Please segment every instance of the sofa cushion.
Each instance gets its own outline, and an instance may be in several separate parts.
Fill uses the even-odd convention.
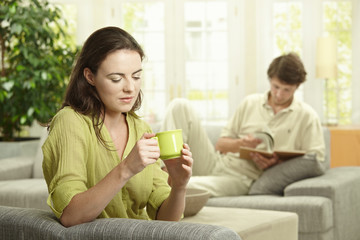
[[[321,235],[333,230],[334,224],[333,204],[331,200],[325,197],[311,196],[300,196],[286,197],[271,195],[245,195],[247,196],[227,197],[216,197],[210,198],[206,204],[206,206],[220,207],[239,208],[260,209],[278,211],[295,212],[299,217],[299,233],[312,233]]]
[[[275,211],[251,209],[220,207],[204,207],[200,212],[193,216],[183,218],[181,222],[198,223],[216,225],[227,227],[238,233],[243,240],[293,240],[298,239],[298,217],[295,213],[280,211]]]
[[[1,159],[0,162],[0,180],[6,180],[23,179],[30,178],[32,174],[33,163],[33,159],[30,157],[24,157],[18,156],[20,157],[16,157]]]
[[[284,190],[286,186],[292,183],[306,178],[315,177],[323,174],[324,170],[323,166],[317,161],[313,155],[306,155],[301,157],[295,158],[276,165],[264,171],[260,178],[255,181],[252,185],[249,191],[249,195],[260,194],[266,194],[283,195]]]
[[[332,201],[332,206],[334,214],[333,222],[336,230],[336,235],[335,239],[359,240],[360,232],[359,224],[352,224],[360,222],[360,174],[360,167],[345,166],[343,167],[336,167],[326,171],[326,174],[316,178],[312,178],[303,180],[290,185],[285,190],[285,197],[302,195],[303,196],[322,196],[327,198]],[[309,219],[313,220],[313,216]]]
[[[46,183],[44,179],[20,179],[17,180],[0,181],[0,205],[7,206],[21,207],[42,209],[51,211],[46,202],[48,196],[48,192]]]

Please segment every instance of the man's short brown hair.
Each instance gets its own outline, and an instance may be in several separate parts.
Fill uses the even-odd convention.
[[[281,81],[286,84],[293,85],[299,85],[304,82],[305,82],[306,78],[306,72],[303,64],[301,60],[297,54],[292,52],[287,54],[280,56],[274,59],[270,65],[267,72],[269,79],[276,77]]]

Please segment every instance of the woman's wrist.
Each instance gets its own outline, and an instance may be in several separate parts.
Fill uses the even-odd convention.
[[[131,171],[128,167],[125,161],[122,161],[116,168],[118,177],[119,177],[120,182],[127,182],[133,175]]]
[[[171,191],[177,194],[185,194],[186,192],[186,185],[184,186],[173,186],[171,187]]]

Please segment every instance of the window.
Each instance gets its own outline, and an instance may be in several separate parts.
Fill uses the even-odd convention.
[[[121,5],[122,27],[131,33],[143,47],[147,58],[144,64],[143,86],[144,100],[140,115],[145,116],[146,120],[150,122],[160,121],[163,116],[168,102],[175,97],[185,97],[191,101],[202,119],[213,120],[222,120],[228,117],[228,71],[229,65],[228,48],[228,1],[212,1],[123,1]],[[174,24],[165,24],[169,22]]]
[[[273,58],[289,52],[294,52],[298,54],[302,59],[303,51],[303,34],[302,14],[303,16],[302,6],[301,2],[296,2],[293,1],[289,2],[275,2],[273,6],[273,45]],[[299,99],[303,99],[303,86],[301,85],[295,94]]]
[[[274,47],[273,45],[274,57],[291,51],[295,52],[301,56],[303,47],[302,22],[302,17],[303,13],[302,8],[302,4],[299,2],[295,2],[278,2],[274,3],[273,10],[273,17],[274,39]]]
[[[160,1],[156,2],[150,2],[124,2],[121,7],[122,11],[122,17],[123,27],[126,31],[130,32],[143,48],[147,57],[144,62],[144,67],[142,79],[142,90],[144,94],[144,99],[141,110],[140,115],[144,116],[149,123],[159,121],[160,116],[164,115],[166,104],[166,80],[165,46],[165,17],[164,19],[165,7],[164,3]]]
[[[93,31],[101,27],[112,25],[122,27],[133,35],[143,47],[147,56],[144,62],[143,86],[144,98],[143,105],[139,113],[149,122],[159,121],[163,116],[167,105],[171,99],[178,97],[188,98],[196,108],[203,120],[226,120],[231,116],[238,104],[246,95],[257,92],[261,93],[269,89],[266,74],[268,66],[274,57],[286,52],[293,51],[299,54],[303,61],[308,74],[307,80],[297,92],[297,96],[312,106],[323,120],[325,114],[330,116],[331,122],[342,124],[360,124],[360,103],[358,94],[360,70],[352,66],[359,65],[360,55],[359,47],[351,42],[359,42],[360,36],[359,14],[360,0],[322,0],[318,1],[296,0],[263,0],[249,1],[227,0],[139,0],[105,1],[95,0],[83,5],[83,0],[50,0],[54,2],[64,4],[75,4],[77,8],[83,10],[75,12],[77,21],[76,34],[77,41],[80,45]],[[316,48],[317,38],[323,35],[330,35],[336,37],[338,50],[338,78],[329,80],[329,84],[325,87],[325,81],[316,78]],[[331,100],[328,108],[323,100],[328,93]],[[65,11],[70,13],[70,8]]]
[[[70,40],[72,45],[76,46],[77,41],[76,37],[77,27],[77,21],[78,9],[76,5],[72,3],[68,2],[57,1],[53,0],[52,3],[61,10],[63,18],[64,17],[65,17],[65,21],[59,21],[58,24],[64,29],[66,29],[66,32],[70,35],[69,40]]]
[[[196,109],[198,109],[202,119],[220,120],[226,118],[228,113],[227,107],[228,91],[228,52],[227,35],[228,31],[227,26],[227,3],[216,1],[198,1],[194,2],[185,2],[184,10],[185,38],[185,76],[186,82],[185,97],[192,101]]]
[[[322,22],[323,26],[323,32],[329,35],[334,36],[337,40],[338,64],[337,79],[328,79],[328,84],[326,84],[326,89],[329,103],[324,105],[324,111],[328,117],[329,123],[338,124],[351,124],[352,108],[352,80],[352,12],[352,5],[350,1],[325,1],[323,4],[323,18]]]
[[[353,26],[353,12],[352,5],[358,0],[324,0],[316,2],[312,5],[307,1],[303,0],[259,0],[265,6],[256,10],[262,15],[256,20],[266,22],[263,25],[259,24],[259,30],[264,38],[260,39],[271,44],[263,44],[267,50],[259,53],[258,57],[270,60],[283,53],[291,51],[298,53],[303,60],[308,74],[307,88],[300,88],[296,95],[313,106],[320,116],[327,116],[326,123],[331,123],[343,125],[352,124],[353,112],[353,98],[352,94],[354,91],[352,87],[353,69],[352,43],[354,27]],[[334,36],[337,40],[337,51],[338,75],[336,79],[328,79],[327,83],[315,77],[316,42],[317,38],[324,35],[329,35]],[[323,91],[318,98],[310,96],[310,94],[304,91],[313,92]],[[323,103],[319,106],[316,106],[318,101]],[[262,69],[266,69],[265,63],[263,63]],[[266,21],[266,16],[271,19],[271,21]],[[261,52],[261,47],[259,43],[258,47]],[[323,101],[326,97],[329,101]],[[265,13],[270,10],[272,13]]]

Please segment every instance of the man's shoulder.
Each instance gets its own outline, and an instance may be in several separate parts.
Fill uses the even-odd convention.
[[[312,106],[305,102],[301,100],[296,100],[295,105],[295,111],[299,112],[303,115],[306,115],[318,118],[318,114],[317,113]]]
[[[302,100],[295,99],[296,102],[294,103],[296,104],[295,107],[298,108],[303,111],[308,112],[315,113],[315,111],[311,105]]]
[[[245,97],[240,103],[237,108],[237,112],[241,112],[246,111],[250,109],[252,109],[257,106],[261,106],[261,103],[265,102],[265,98],[264,94],[258,93],[254,93],[246,96]]]
[[[262,93],[253,93],[248,95],[244,98],[247,99],[262,99],[264,98],[264,94]]]
[[[243,102],[250,103],[260,102],[264,100],[265,96],[264,98],[264,94],[258,93],[254,93],[249,95],[248,95],[244,98]]]

